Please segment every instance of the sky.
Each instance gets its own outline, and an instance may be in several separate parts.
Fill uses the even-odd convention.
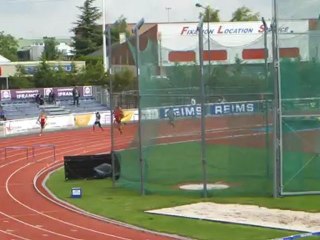
[[[84,0],[0,0],[0,30],[17,38],[24,38],[26,39],[39,38],[46,36],[50,37],[63,38],[72,36],[71,30],[79,15],[81,13],[77,7],[83,5]],[[105,0],[106,6],[106,22],[111,23],[118,19],[121,15],[125,17],[128,23],[134,23],[143,17],[146,22],[182,22],[186,21],[191,22],[197,21],[199,14],[203,9],[195,7],[195,3],[199,3],[204,6],[209,6],[220,11],[220,16],[222,21],[227,21],[231,19],[233,13],[238,7],[245,6],[254,12],[259,12],[261,17],[265,17],[265,19],[271,19],[272,0]],[[280,0],[286,2],[290,1],[295,2],[302,8],[305,6],[305,1],[319,5],[319,0]],[[96,0],[94,4],[102,10],[102,0]],[[303,6],[300,5],[302,1],[304,2]],[[313,9],[320,9],[313,6]],[[98,22],[102,24],[102,19]],[[287,7],[282,8],[287,10]]]

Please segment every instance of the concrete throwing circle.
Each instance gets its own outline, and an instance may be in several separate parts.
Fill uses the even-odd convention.
[[[203,184],[183,184],[185,185],[180,185],[179,188],[183,190],[203,190]],[[229,188],[229,186],[225,184],[218,183],[216,184],[207,184],[207,189],[210,190],[221,190]]]

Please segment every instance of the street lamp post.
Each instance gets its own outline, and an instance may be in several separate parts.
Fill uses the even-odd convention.
[[[210,54],[211,56],[210,51],[211,51],[210,48],[210,26],[209,21],[210,23],[210,16],[211,18],[210,13],[209,6],[205,7],[198,3],[196,3],[195,6],[203,9],[206,11],[207,11],[207,36],[208,40],[207,45],[208,55],[207,53],[208,59],[208,66],[209,78],[210,76],[210,71],[211,59]]]

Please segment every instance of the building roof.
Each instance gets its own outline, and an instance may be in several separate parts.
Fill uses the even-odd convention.
[[[20,38],[19,40],[18,38],[18,43],[20,51],[22,49],[30,48],[30,46],[39,44],[39,45],[44,43],[44,39],[43,38],[39,39],[26,39]],[[69,39],[65,38],[67,39],[54,39],[59,43],[64,43],[68,45],[71,45],[72,41],[73,40]]]
[[[12,62],[8,59],[0,55],[0,64],[7,63],[9,63]]]

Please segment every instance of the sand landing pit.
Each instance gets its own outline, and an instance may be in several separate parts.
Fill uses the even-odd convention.
[[[159,209],[147,211],[149,213],[171,216],[175,216],[212,221],[239,224],[262,227],[305,232],[316,232],[320,231],[320,213],[310,213],[301,211],[297,211],[274,209],[270,209],[253,205],[231,204],[221,204],[210,202],[202,202],[188,205],[178,206],[170,208]]]

